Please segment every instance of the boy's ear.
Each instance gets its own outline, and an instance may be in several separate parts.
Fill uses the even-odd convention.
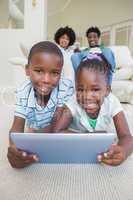
[[[106,92],[105,96],[107,97],[109,94],[111,90],[111,86],[109,85],[107,85],[106,88]]]
[[[25,67],[25,70],[26,76],[29,76],[29,67],[28,63]]]

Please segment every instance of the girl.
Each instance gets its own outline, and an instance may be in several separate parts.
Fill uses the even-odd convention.
[[[118,142],[116,145],[112,145],[109,150],[105,153],[98,156],[98,160],[107,164],[112,165],[118,165],[124,161],[133,150],[133,140],[130,132],[120,103],[116,97],[110,92],[108,83],[108,71],[106,67],[107,66],[101,57],[95,54],[94,57],[88,57],[80,63],[76,73],[76,98],[74,95],[65,105],[62,114],[60,118],[56,123],[54,127],[54,131],[59,132],[63,132],[63,130],[69,128],[66,132],[74,132],[71,130],[75,130],[75,132],[99,132],[104,131],[106,132],[111,121],[113,119],[116,129],[118,138]]]

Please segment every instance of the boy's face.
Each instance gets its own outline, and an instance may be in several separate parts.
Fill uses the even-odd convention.
[[[62,67],[63,64],[62,63],[61,59],[58,55],[41,52],[39,53],[35,53],[32,57],[29,65],[27,74],[30,76],[30,80],[32,81],[33,86],[36,91],[38,95],[45,96],[46,96],[50,95],[51,91],[57,86],[60,78]]]
[[[68,48],[70,40],[68,36],[65,34],[63,35],[59,38],[59,45],[63,48]]]
[[[92,32],[90,32],[87,37],[88,41],[90,47],[95,47],[93,46],[99,45],[99,38],[97,34],[98,33]]]
[[[102,74],[97,71],[96,71],[89,69],[83,69],[78,73],[77,77],[76,86],[76,90],[77,100],[79,104],[86,112],[90,117],[91,118],[97,118],[99,112],[102,104],[104,100],[104,97],[108,95],[108,90],[106,82],[106,79],[103,74]]]

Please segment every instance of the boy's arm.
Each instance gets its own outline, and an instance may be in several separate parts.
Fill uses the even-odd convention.
[[[53,117],[52,123],[48,126],[47,127],[36,130],[31,128],[32,129],[28,129],[28,132],[46,133],[57,132],[62,132],[60,131],[67,132],[71,132],[73,131],[66,130],[64,129],[68,128],[69,125],[71,121],[71,117],[72,117],[71,113],[67,107],[57,107]]]
[[[33,154],[32,155],[28,155],[25,151],[18,150],[15,145],[11,140],[10,135],[11,132],[18,132],[19,135],[19,132],[24,132],[25,119],[20,117],[15,116],[14,119],[13,124],[10,130],[9,135],[9,144],[7,156],[10,163],[13,168],[22,168],[27,166],[38,160],[37,156]]]
[[[16,116],[15,115],[12,126],[10,130],[10,132],[24,132],[25,120],[26,119]]]
[[[15,115],[12,126],[9,132],[9,141],[10,145],[13,144],[10,138],[10,133],[13,132],[19,132],[17,133],[21,132],[24,132],[25,120],[26,119],[16,116]]]
[[[35,130],[34,128],[28,128],[28,130],[26,131],[30,132],[34,133],[32,132],[37,133],[49,133],[53,132],[54,123],[55,125],[56,123],[62,114],[63,110],[63,107],[57,107],[52,120],[51,124],[49,126]]]

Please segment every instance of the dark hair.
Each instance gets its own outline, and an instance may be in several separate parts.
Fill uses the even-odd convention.
[[[83,69],[86,69],[94,71],[98,72],[97,71],[105,76],[107,82],[108,76],[108,72],[109,70],[107,68],[108,62],[107,64],[105,60],[101,60],[101,61],[95,58],[93,59],[86,59],[81,61],[78,68],[76,72],[76,78],[77,76]]]
[[[57,45],[52,42],[48,41],[43,41],[38,43],[37,43],[31,48],[28,58],[28,64],[29,64],[31,59],[34,54],[41,52],[49,53],[50,54],[54,54],[60,57],[60,58],[63,66],[63,55],[61,51],[58,47]]]
[[[92,32],[97,33],[99,39],[101,35],[101,32],[98,27],[93,27],[93,26],[89,28],[88,29],[86,32],[86,37],[88,37],[88,34]]]
[[[56,32],[54,36],[54,38],[55,42],[59,44],[59,41],[60,37],[64,35],[65,34],[69,37],[70,43],[69,41],[69,46],[73,45],[76,39],[76,37],[75,33],[73,29],[67,26],[66,27],[62,28],[64,27],[59,28]]]

